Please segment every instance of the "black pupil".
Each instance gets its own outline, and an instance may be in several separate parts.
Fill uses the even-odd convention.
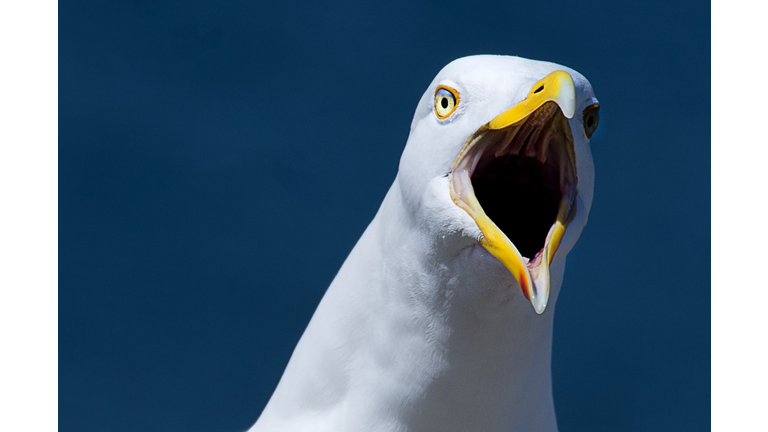
[[[441,105],[444,109],[448,107],[449,101],[448,103],[448,98],[444,96],[441,101]]]
[[[593,126],[594,122],[594,117],[590,115],[587,121],[587,126],[591,128]]]

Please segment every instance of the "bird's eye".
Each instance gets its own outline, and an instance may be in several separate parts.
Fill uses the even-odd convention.
[[[597,128],[599,123],[599,105],[595,104],[586,108],[583,113],[583,124],[585,132],[587,138],[591,138],[592,135]]]
[[[434,109],[435,113],[439,119],[444,119],[450,116],[454,112],[457,107],[459,102],[458,93],[454,90],[444,86],[439,86],[435,92]]]

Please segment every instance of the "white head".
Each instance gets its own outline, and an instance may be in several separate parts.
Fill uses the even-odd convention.
[[[416,214],[429,219],[429,225],[451,238],[458,238],[457,247],[466,247],[468,240],[480,244],[505,266],[538,313],[544,312],[549,295],[549,267],[571,250],[586,223],[593,197],[594,171],[589,141],[597,126],[599,106],[589,82],[579,73],[559,65],[513,57],[483,55],[457,59],[441,70],[421,98],[413,119],[410,135],[400,162],[399,179],[405,203]]]

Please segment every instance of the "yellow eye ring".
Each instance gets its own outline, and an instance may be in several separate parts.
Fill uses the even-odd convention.
[[[436,89],[434,101],[434,112],[439,119],[444,119],[450,116],[455,111],[459,104],[459,99],[458,92],[454,89],[440,84]]]
[[[599,108],[600,108],[598,104],[593,104],[584,109],[583,114],[583,125],[586,135],[589,140],[597,128],[599,123]]]

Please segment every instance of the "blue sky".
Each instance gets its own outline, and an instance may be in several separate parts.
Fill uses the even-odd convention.
[[[455,57],[482,53],[515,55],[565,64],[589,78],[601,103],[601,122],[592,144],[596,170],[595,200],[588,225],[568,261],[565,283],[557,305],[553,359],[554,392],[560,427],[563,431],[703,430],[709,428],[710,354],[710,13],[707,4],[654,2],[422,2],[351,2],[256,4],[252,2],[71,2],[59,8],[59,245],[60,431],[241,431],[253,423],[269,397],[295,345],[328,284],[373,215],[395,175],[415,105],[434,75]],[[299,251],[285,233],[302,240]]]

